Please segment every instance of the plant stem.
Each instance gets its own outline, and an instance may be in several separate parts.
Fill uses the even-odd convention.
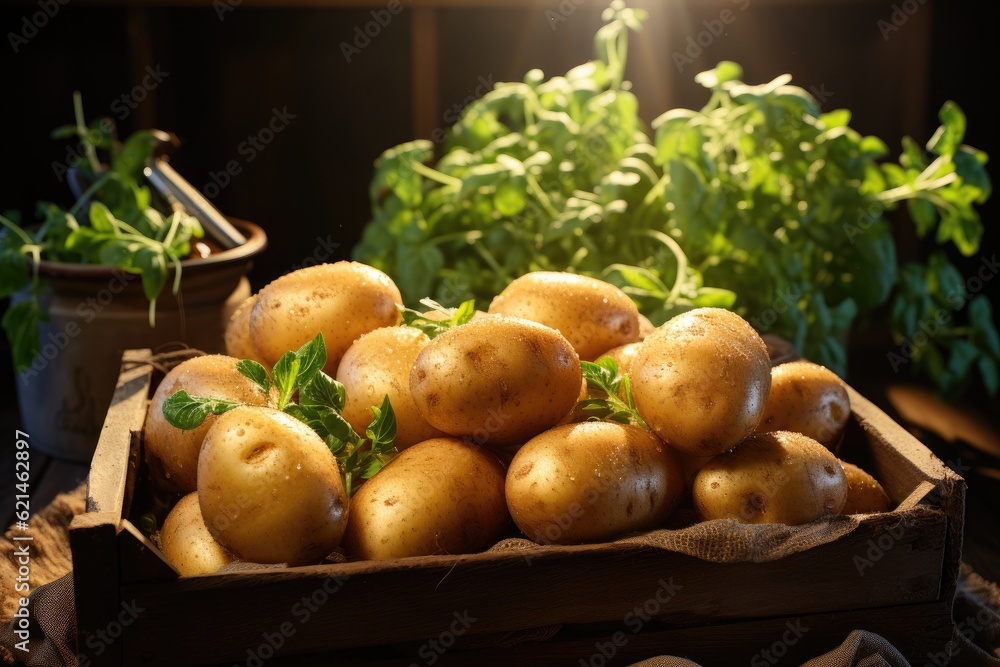
[[[413,161],[410,166],[416,172],[429,179],[447,186],[453,186],[461,189],[462,182],[460,179],[444,174],[427,166],[422,163],[417,161]]]
[[[0,215],[0,223],[12,233],[17,236],[27,245],[31,245],[36,242],[22,228],[12,221],[11,221],[4,216]]]
[[[647,236],[659,241],[665,245],[673,253],[677,266],[677,271],[674,283],[668,295],[668,301],[672,303],[676,300],[685,281],[688,267],[688,261],[686,256],[677,242],[666,234],[654,229],[641,229],[632,231],[633,234]]]
[[[82,105],[82,94],[78,91],[74,91],[73,96],[74,110],[77,127],[80,135],[80,140],[83,146],[93,174],[96,176],[102,171],[100,162],[97,157],[95,148],[89,139],[85,118]]]
[[[91,185],[81,196],[69,211],[70,215],[76,217],[89,200],[110,178],[110,173],[106,172]]]

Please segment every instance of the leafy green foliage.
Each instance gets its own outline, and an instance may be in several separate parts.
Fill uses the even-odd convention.
[[[371,478],[397,454],[394,442],[396,434],[396,417],[387,395],[381,405],[372,407],[373,419],[362,438],[341,415],[347,397],[344,386],[323,372],[327,358],[324,340],[321,333],[298,350],[285,353],[270,371],[256,361],[240,360],[235,367],[241,374],[253,381],[268,398],[269,407],[283,411],[308,425],[322,438],[336,458],[347,495],[351,497],[359,484],[354,482]],[[199,427],[210,414],[221,414],[241,404],[209,397],[192,397],[180,390],[165,400],[162,409],[164,416],[171,425],[187,430]]]
[[[784,75],[760,86],[743,83],[741,66],[727,61],[695,78],[710,94],[701,110],[670,109],[646,128],[639,118],[636,99],[623,77],[628,31],[638,29],[645,15],[615,0],[595,40],[596,59],[547,80],[539,70],[530,70],[520,82],[501,83],[462,111],[438,156],[429,141],[413,141],[388,150],[377,160],[370,193],[373,217],[353,255],[393,275],[408,304],[428,293],[447,307],[473,298],[482,308],[516,276],[539,270],[570,271],[602,278],[620,286],[656,325],[694,306],[734,308],[759,330],[785,336],[808,358],[845,373],[847,336],[855,325],[869,323],[889,299],[910,298],[900,282],[893,231],[886,213],[905,204],[919,234],[971,256],[978,251],[983,229],[976,209],[991,193],[984,152],[962,144],[966,120],[957,104],[946,102],[940,113],[941,126],[924,148],[906,139],[898,163],[884,160],[889,148],[877,137],[862,135],[849,126],[851,112],[842,109],[821,113],[818,101]],[[988,339],[996,329],[980,317],[971,326]]]
[[[635,408],[629,376],[625,374],[619,374],[618,363],[606,356],[595,362],[581,361],[582,373],[588,387],[588,397],[576,403],[572,411],[570,421],[611,421],[627,424],[636,424],[645,428],[646,424]]]
[[[977,371],[987,392],[994,396],[1000,388],[998,369],[1000,362],[1000,336],[997,332],[991,304],[984,295],[971,293],[964,278],[948,261],[943,253],[938,252],[930,256],[927,266],[914,263],[905,265],[900,273],[900,285],[893,299],[890,315],[897,349],[889,354],[889,361],[896,372],[906,369],[930,377],[945,395],[959,395],[969,388],[973,376]]]
[[[210,414],[219,415],[240,406],[238,402],[214,398],[198,397],[191,397],[186,390],[179,390],[163,402],[162,409],[165,419],[172,425],[183,430],[191,430],[201,425]]]
[[[456,308],[447,308],[429,298],[420,299],[421,304],[442,315],[441,319],[430,319],[425,313],[410,309],[404,308],[402,313],[404,324],[421,330],[430,338],[434,338],[447,330],[466,323],[472,319],[476,312],[475,301],[471,299],[463,302]]]
[[[149,302],[149,326],[155,326],[156,301],[173,276],[172,293],[177,295],[180,285],[182,259],[190,254],[192,240],[204,236],[198,219],[181,212],[163,213],[152,205],[152,195],[144,183],[143,171],[157,142],[168,136],[158,131],[138,131],[119,144],[109,130],[110,122],[96,122],[88,128],[84,125],[82,108],[78,94],[74,99],[78,123],[58,128],[52,133],[55,138],[78,138],[84,151],[72,166],[89,187],[68,211],[50,202],[39,202],[36,213],[41,222],[27,230],[8,217],[0,216],[4,228],[0,235],[0,296],[7,296],[29,286],[32,306],[8,311],[4,323],[18,371],[25,371],[36,357],[38,349],[38,323],[43,312],[39,300],[44,288],[37,275],[37,263],[42,260],[111,266],[140,276],[144,293]],[[106,168],[98,161],[98,149],[109,152],[109,164]],[[21,318],[35,318],[23,323]]]

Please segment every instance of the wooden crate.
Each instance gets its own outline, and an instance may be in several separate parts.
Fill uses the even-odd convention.
[[[772,562],[719,564],[648,546],[607,544],[540,548],[530,553],[487,553],[247,571],[179,578],[135,524],[144,493],[141,428],[155,378],[149,367],[135,364],[148,358],[148,351],[126,351],[120,379],[90,471],[87,513],[75,518],[71,530],[81,665],[276,665],[343,664],[390,665],[626,664],[656,654],[684,655],[703,664],[794,664],[836,647],[852,629],[867,629],[883,635],[918,665],[944,651],[953,629],[950,608],[960,567],[965,483],[913,437],[857,392],[849,390],[853,413],[842,454],[876,475],[898,507],[893,512],[865,517],[856,530],[834,541]],[[671,583],[683,587],[667,602]]]

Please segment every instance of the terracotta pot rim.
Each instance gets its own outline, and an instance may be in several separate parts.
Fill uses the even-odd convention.
[[[265,250],[268,244],[266,233],[260,226],[250,222],[234,218],[228,218],[230,222],[247,236],[247,242],[240,246],[213,254],[206,258],[191,258],[180,261],[182,273],[193,272],[198,273],[242,263],[247,263]],[[120,268],[103,265],[80,264],[47,260],[40,260],[39,265],[39,275],[45,278],[65,278],[86,279],[107,278],[121,272]]]

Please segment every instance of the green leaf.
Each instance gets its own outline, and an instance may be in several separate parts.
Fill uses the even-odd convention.
[[[163,137],[162,133],[157,133],[150,131],[138,131],[129,136],[122,144],[120,150],[112,155],[111,166],[113,171],[119,175],[123,183],[130,183],[141,182],[143,178],[143,170],[147,165],[158,142]]]
[[[695,81],[706,88],[714,89],[722,86],[722,84],[741,79],[743,75],[742,67],[736,63],[731,61],[721,61],[714,69],[705,71],[700,73],[695,76]]]
[[[970,343],[962,339],[957,339],[952,342],[950,353],[948,358],[947,367],[949,373],[956,383],[967,377],[970,373],[972,366],[980,357],[978,349]]]
[[[963,184],[973,188],[979,192],[979,196],[975,199],[976,203],[983,204],[990,197],[992,190],[989,174],[985,166],[988,159],[986,153],[963,145],[960,150],[954,154],[953,159],[955,170]]]
[[[731,290],[711,287],[700,287],[692,300],[692,305],[696,307],[710,307],[730,309],[734,306],[737,298],[737,293]]]
[[[348,422],[342,416],[339,412],[327,409],[321,411],[321,422],[331,436],[346,443],[360,443],[361,439]]]
[[[54,139],[63,139],[77,137],[81,136],[77,125],[73,124],[74,125],[66,125],[60,126],[52,130],[49,136]]]
[[[41,321],[46,321],[48,317],[39,304],[36,298],[32,298],[13,305],[8,308],[2,320],[2,325],[6,332],[11,349],[15,369],[21,373],[26,372],[39,354],[39,326]]]
[[[371,457],[366,463],[363,470],[360,475],[361,478],[366,480],[371,478],[379,472],[388,462],[381,457]]]
[[[973,335],[979,346],[995,359],[1000,361],[1000,336],[997,331],[992,308],[989,299],[983,295],[978,295],[968,303],[970,323],[974,330]]]
[[[96,201],[91,203],[90,210],[90,219],[91,225],[95,231],[110,234],[117,234],[118,228],[115,219],[111,212],[105,204]]]
[[[240,406],[238,402],[213,398],[195,397],[190,396],[186,390],[180,390],[167,398],[162,405],[162,412],[166,420],[175,427],[184,430],[190,430],[199,427],[210,414],[220,415]]]
[[[278,390],[278,409],[284,410],[296,390],[301,361],[295,352],[289,351],[282,355],[272,368],[272,378]]]
[[[525,183],[524,179],[507,178],[499,182],[496,187],[496,191],[493,196],[493,202],[496,209],[502,216],[511,217],[518,215],[525,209],[526,202]]]
[[[147,247],[143,247],[134,255],[132,267],[140,273],[144,294],[150,302],[154,302],[162,292],[168,280],[169,271],[167,261],[161,250]],[[126,265],[122,268],[131,268]]]
[[[304,405],[315,405],[329,407],[339,412],[343,410],[346,400],[346,394],[344,385],[324,373],[320,372],[315,375],[304,385],[300,387],[299,394],[300,403]]]
[[[4,242],[9,237],[3,237],[0,241],[0,298],[6,298],[15,292],[30,284],[30,265],[28,259],[20,250],[22,246],[18,243],[13,244],[13,247]]]
[[[661,299],[667,298],[669,290],[654,272],[646,268],[621,264],[612,264],[605,269],[605,273],[617,272],[625,282],[626,286],[635,287],[643,290],[650,296]]]
[[[447,308],[429,298],[421,299],[421,304],[429,307],[431,311],[436,311],[448,319],[430,319],[422,312],[406,308],[402,312],[403,322],[406,326],[410,326],[419,329],[432,339],[450,329],[466,323],[472,319],[476,313],[475,300],[464,301],[458,308],[452,309]]]
[[[428,243],[424,243],[414,248],[400,249],[405,252],[400,258],[396,266],[396,272],[401,282],[407,285],[406,292],[420,294],[428,294],[432,288],[432,277],[440,271],[445,265],[445,259],[440,249],[435,245]]]
[[[450,320],[450,325],[453,327],[460,326],[469,322],[475,316],[476,312],[475,300],[466,300],[459,305],[456,309]]]
[[[258,362],[253,360],[245,359],[237,362],[236,367],[237,371],[254,382],[262,391],[265,395],[269,396],[272,388],[272,381],[265,367]]]
[[[371,407],[374,417],[366,431],[367,438],[372,442],[372,448],[375,449],[376,445],[390,443],[394,441],[396,434],[396,420],[394,411],[390,403],[388,395],[386,395],[382,403],[381,407]]]
[[[927,200],[914,198],[907,201],[907,207],[911,217],[913,220],[919,237],[923,237],[934,228],[937,221],[937,210],[933,203]]]
[[[961,145],[966,129],[966,118],[960,107],[954,101],[946,101],[939,112],[939,118],[942,124],[927,143],[927,149],[939,155],[954,155]]]
[[[300,386],[308,383],[325,367],[327,360],[327,354],[323,335],[321,331],[311,340],[302,346],[296,353],[300,363],[297,373],[296,382]]]

